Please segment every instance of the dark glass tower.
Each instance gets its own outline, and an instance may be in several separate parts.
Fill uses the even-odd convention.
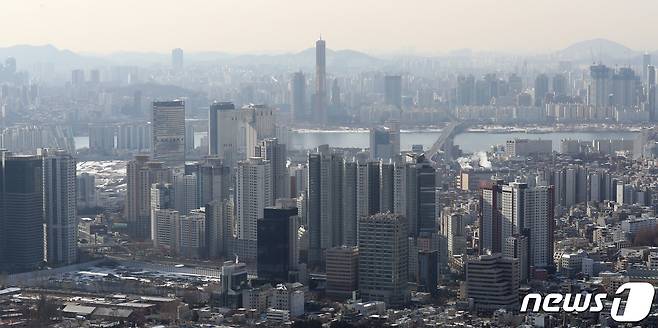
[[[270,281],[275,283],[288,282],[291,271],[295,271],[297,262],[297,253],[296,240],[297,226],[296,222],[297,216],[297,208],[294,207],[290,208],[269,207],[264,209],[264,219],[258,220],[257,227],[257,272],[259,279]]]

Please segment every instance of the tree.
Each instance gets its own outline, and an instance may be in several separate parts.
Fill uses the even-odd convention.
[[[330,328],[354,328],[356,327],[346,321],[338,320],[340,321],[335,321],[330,324]]]

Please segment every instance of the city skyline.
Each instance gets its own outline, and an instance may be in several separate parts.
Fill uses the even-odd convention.
[[[330,40],[335,49],[354,49],[371,53],[400,53],[437,54],[462,49],[514,53],[536,53],[560,49],[578,41],[604,38],[617,41],[640,51],[658,49],[649,41],[658,37],[658,32],[651,28],[651,14],[658,5],[647,1],[633,7],[618,3],[605,3],[589,0],[574,4],[565,0],[527,3],[522,1],[506,0],[501,2],[477,1],[466,3],[455,1],[422,1],[413,6],[397,3],[382,4],[374,1],[337,1],[327,5],[291,0],[285,11],[266,1],[250,1],[246,2],[197,0],[183,4],[173,1],[142,1],[135,3],[126,1],[96,2],[92,5],[74,0],[59,1],[55,4],[31,0],[4,6],[8,18],[0,22],[0,28],[16,32],[0,36],[0,46],[4,47],[19,44],[52,44],[72,51],[102,54],[123,51],[154,52],[165,53],[178,46],[190,52],[217,51],[232,53],[274,53],[299,51],[308,47],[319,37]],[[244,26],[235,33],[221,26]],[[167,16],[177,17],[175,21],[158,18]],[[217,15],[222,15],[222,21],[215,24]],[[112,20],[122,16],[120,25]],[[244,24],[244,17],[249,17],[249,24]],[[265,34],[279,37],[266,39]],[[394,23],[405,21],[404,27]],[[558,24],[554,17],[561,17]],[[512,9],[501,12],[501,8]]]

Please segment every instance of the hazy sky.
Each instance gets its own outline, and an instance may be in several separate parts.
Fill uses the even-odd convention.
[[[464,48],[483,50],[535,52],[560,49],[574,42],[600,37],[617,41],[637,50],[657,50],[658,30],[655,23],[658,12],[658,0],[431,0],[134,0],[1,0],[0,13],[0,47],[21,44],[51,44],[76,51],[103,53],[126,50],[168,52],[171,48],[180,47],[188,51],[267,52],[297,51],[310,47],[321,33],[329,48],[338,49],[347,48],[377,53],[406,51],[429,54]]]

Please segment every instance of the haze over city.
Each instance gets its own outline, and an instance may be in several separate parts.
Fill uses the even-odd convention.
[[[658,29],[654,29],[653,14],[658,11],[658,2],[645,0],[635,1],[630,5],[621,1],[606,1],[586,0],[581,1],[455,0],[382,1],[370,0],[307,1],[301,0],[274,1],[262,0],[236,1],[193,0],[189,1],[161,0],[132,1],[128,0],[100,1],[64,0],[54,1],[32,0],[9,0],[3,2],[0,30],[13,32],[0,34],[0,47],[21,44],[50,44],[77,52],[108,53],[121,51],[166,52],[173,47],[180,47],[189,52],[218,51],[233,53],[248,53],[295,52],[308,48],[319,35],[332,41],[332,49],[352,49],[375,54],[405,53],[436,54],[467,48],[477,51],[492,51],[510,53],[532,53],[556,51],[579,41],[606,37],[640,51],[657,49],[651,41],[658,38]]]
[[[0,327],[273,327],[305,328],[436,327],[658,327],[658,110],[656,2],[464,0],[404,1],[143,0],[139,1],[7,0],[0,7]]]

